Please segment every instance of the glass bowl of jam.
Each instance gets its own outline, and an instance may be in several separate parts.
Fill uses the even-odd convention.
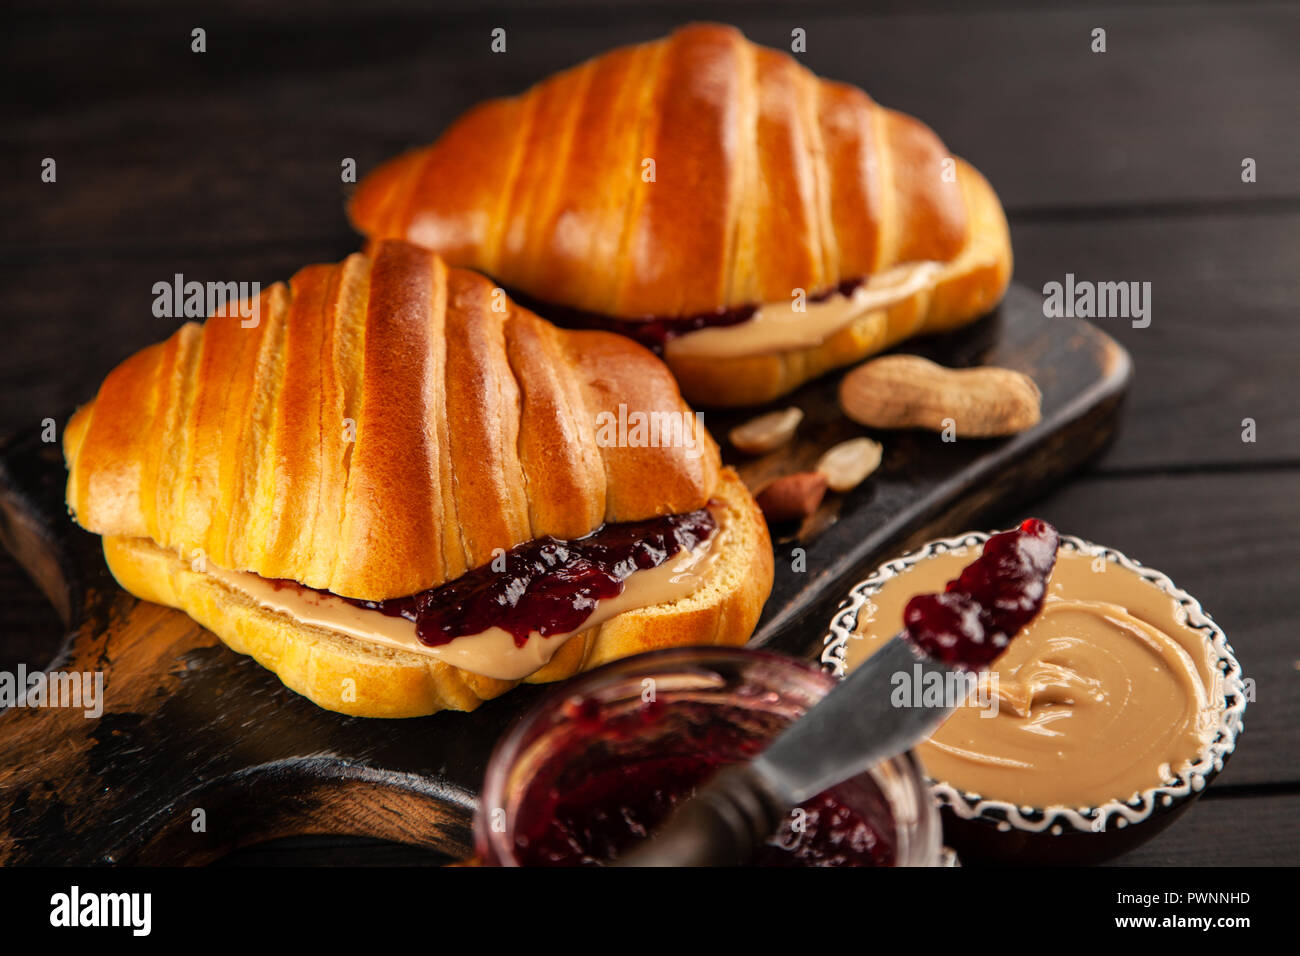
[[[474,826],[477,856],[487,865],[522,866],[604,865],[654,831],[677,805],[722,766],[757,756],[780,731],[823,697],[837,681],[813,665],[769,652],[713,647],[673,649],[642,654],[606,665],[562,686],[540,701],[499,743],[490,760]],[[762,866],[912,866],[941,864],[940,823],[916,759],[909,753],[891,759],[797,807],[757,853],[753,863]]]

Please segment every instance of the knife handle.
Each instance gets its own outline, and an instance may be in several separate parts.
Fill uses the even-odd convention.
[[[635,848],[619,857],[615,866],[740,866],[749,861],[758,845],[774,832],[790,808],[750,763],[726,766],[689,799],[680,804],[663,827]]]

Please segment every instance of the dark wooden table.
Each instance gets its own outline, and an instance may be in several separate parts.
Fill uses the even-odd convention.
[[[297,0],[264,6],[247,0],[212,9],[138,0],[107,0],[89,14],[66,0],[20,5],[4,22],[3,178],[0,182],[0,433],[38,429],[89,396],[122,357],[170,333],[176,322],[152,316],[153,283],[172,278],[275,282],[306,262],[339,259],[358,245],[343,216],[342,159],[354,157],[362,173],[400,148],[429,139],[478,98],[518,91],[546,74],[613,45],[652,38],[691,18],[732,21],[755,40],[786,48],[795,26],[807,30],[806,64],[821,74],[859,84],[884,104],[916,114],[989,177],[1005,202],[1012,225],[1017,280],[1034,288],[1066,278],[1152,283],[1152,322],[1144,329],[1118,318],[1098,321],[1132,353],[1137,373],[1118,440],[1090,469],[1031,508],[1065,530],[1110,544],[1164,571],[1200,598],[1228,634],[1257,690],[1237,754],[1201,802],[1174,827],[1120,862],[1136,864],[1294,864],[1300,852],[1300,645],[1294,609],[1300,575],[1300,335],[1294,325],[1300,286],[1300,9],[1270,3],[1031,6],[1010,1],[978,13],[957,2],[858,4],[582,2],[456,4],[373,2],[311,7]],[[61,629],[57,618],[13,560],[0,551],[0,667],[45,663]],[[244,849],[231,862],[421,862],[436,858],[405,848],[321,838]],[[507,30],[507,53],[488,50],[494,27]],[[191,53],[191,30],[206,29],[207,53]],[[57,162],[57,182],[41,182],[44,158]],[[1106,53],[1091,52],[1095,28],[1106,30]],[[1243,183],[1242,163],[1254,159],[1258,180]],[[1256,441],[1243,441],[1243,420],[1255,421]]]

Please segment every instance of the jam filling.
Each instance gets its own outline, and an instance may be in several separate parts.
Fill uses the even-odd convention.
[[[632,712],[603,719],[596,701],[573,702],[569,734],[557,749],[581,755],[562,754],[536,774],[519,805],[520,818],[514,830],[514,856],[524,866],[606,865],[655,831],[681,803],[725,765],[755,758],[788,724],[788,719],[775,714],[737,709],[721,717],[715,708],[684,702],[644,704]],[[873,786],[854,781],[818,795],[801,806],[802,814],[792,813],[755,855],[754,865],[784,867],[811,866],[888,866],[894,863],[893,818],[884,796]],[[652,745],[641,738],[653,736]]]
[[[578,630],[601,601],[622,594],[626,579],[636,571],[657,568],[678,553],[692,550],[716,531],[716,520],[707,508],[685,513],[673,514],[637,522],[606,524],[582,538],[564,541],[547,535],[506,550],[504,555],[441,586],[406,597],[377,601],[343,598],[351,604],[415,622],[417,638],[427,646],[443,646],[458,637],[477,634],[496,626],[512,634],[516,647],[523,647],[533,633],[546,637]]]
[[[510,297],[520,305],[566,328],[611,331],[633,339],[660,355],[668,341],[704,328],[736,325],[751,319],[760,307],[753,304],[722,308],[680,317],[648,316],[635,318],[614,316],[551,303],[511,289]],[[865,277],[846,280],[807,298],[811,302],[822,302],[835,295],[849,296],[865,281]]]
[[[1033,517],[1022,522],[1018,528],[989,537],[979,558],[964,568],[960,575],[947,583],[945,592],[913,596],[904,610],[904,620],[910,640],[927,655],[950,665],[976,669],[989,665],[1006,648],[1011,638],[1039,613],[1047,593],[1047,581],[1055,564],[1059,536],[1054,526]]]

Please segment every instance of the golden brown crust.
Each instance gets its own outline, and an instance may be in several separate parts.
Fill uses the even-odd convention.
[[[395,158],[364,179],[350,204],[351,221],[370,238],[403,237],[437,250],[453,263],[478,269],[542,302],[625,318],[681,316],[787,299],[795,288],[816,292],[911,261],[952,261],[968,243],[970,222],[960,187],[943,173],[947,150],[926,125],[876,104],[861,90],[820,79],[784,53],[756,46],[731,27],[697,23],[654,42],[623,48],[555,75],[517,97],[482,104],[457,121],[436,144]]]
[[[665,357],[688,401],[697,406],[747,406],[765,403],[832,369],[851,364],[915,335],[939,332],[958,327],[990,311],[1001,300],[1010,279],[1012,265],[1009,231],[1001,205],[982,175],[959,159],[955,168],[972,214],[972,240],[941,272],[932,285],[884,309],[860,317],[820,343],[805,348],[734,358],[698,358],[669,354]]]
[[[336,265],[311,266],[261,295],[256,326],[245,328],[237,311],[183,326],[172,338],[130,357],[108,376],[94,401],[78,411],[65,432],[69,506],[84,528],[108,536],[151,539],[163,548],[204,556],[215,564],[369,600],[403,596],[441,584],[489,560],[494,551],[548,534],[571,539],[607,522],[630,521],[703,507],[717,484],[718,450],[687,409],[668,370],[645,349],[611,333],[564,333],[514,304],[481,275],[447,267],[430,252],[392,240]],[[620,404],[630,411],[676,413],[699,443],[636,448],[599,441],[601,415],[618,415]]]
[[[107,536],[104,540],[105,556],[115,577],[124,588],[143,599],[183,609],[237,652],[247,654],[278,675],[285,685],[328,709],[358,717],[416,717],[446,709],[467,710],[512,688],[513,682],[481,677],[422,654],[392,650],[296,622],[281,614],[260,607],[180,557],[146,539]],[[722,471],[714,498],[726,512],[723,522],[727,536],[716,564],[697,592],[672,604],[627,611],[569,640],[546,665],[527,679],[535,683],[555,681],[624,656],[661,647],[716,644],[740,645],[750,636],[772,584],[773,556],[765,522],[739,478],[728,469]]]

